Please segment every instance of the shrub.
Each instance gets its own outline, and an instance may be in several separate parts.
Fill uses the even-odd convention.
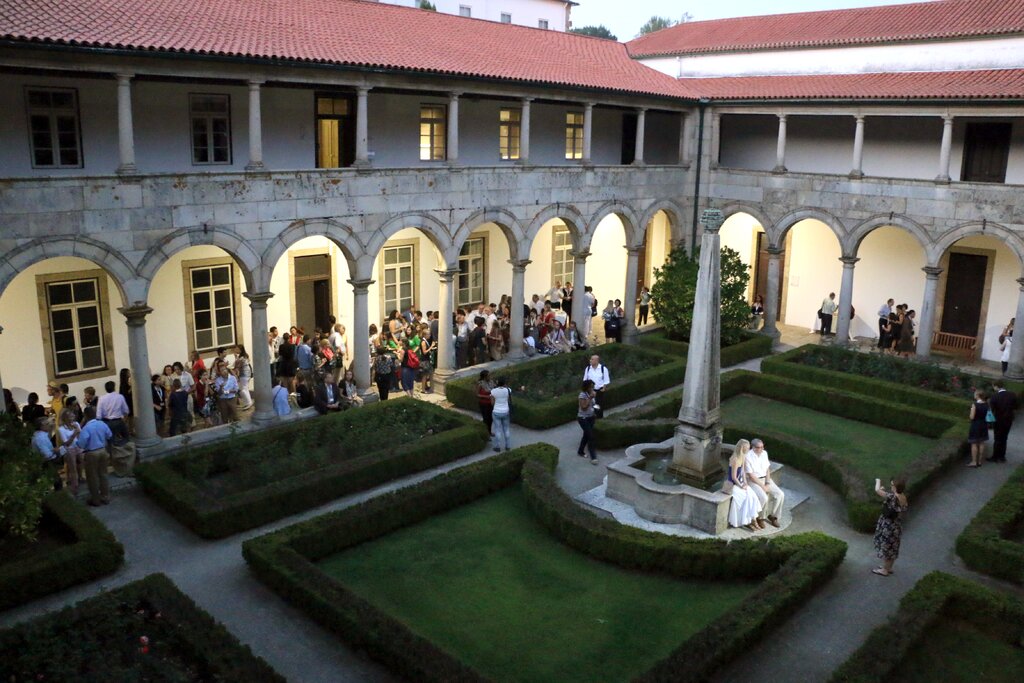
[[[1024,466],[1020,466],[1010,477],[991,500],[985,505],[957,538],[956,551],[969,567],[977,571],[1017,583],[1024,583],[1024,543],[1009,539],[1011,535],[1019,531],[1024,521]]]
[[[4,680],[33,680],[174,681],[197,680],[249,682],[284,682],[283,678],[182,593],[163,574],[155,574],[0,633],[0,677]]]
[[[691,257],[682,246],[671,251],[662,267],[654,269],[655,281],[651,289],[653,314],[656,319],[665,326],[670,340],[689,340],[699,267],[699,249]],[[721,247],[721,344],[725,346],[737,343],[742,339],[743,332],[748,328],[751,315],[746,296],[746,288],[749,277],[748,269],[737,252],[727,247]]]
[[[0,414],[0,542],[6,538],[34,539],[43,509],[43,500],[53,487],[52,477],[48,476],[41,462],[41,456],[32,450],[30,444],[32,431],[11,413]]]
[[[489,439],[480,422],[433,405],[407,399],[397,399],[266,431],[225,444],[181,453],[136,467],[136,474],[147,493],[178,520],[204,538],[220,538],[282,518],[354,492],[362,490],[478,452]],[[393,440],[394,433],[410,434],[409,441]],[[258,455],[250,453],[249,447],[261,449]],[[275,453],[284,463],[273,463]]]
[[[0,559],[0,609],[4,609],[113,572],[123,563],[124,551],[121,545],[104,525],[65,492],[48,495],[44,501],[40,526],[68,541],[65,545],[16,560]]]
[[[767,336],[748,332],[742,332],[740,341],[730,345],[724,345],[721,350],[721,367],[726,368],[754,358],[771,354],[773,339]],[[639,346],[670,355],[686,359],[688,352],[688,342],[670,339],[665,331],[657,331],[639,336]]]
[[[630,345],[608,344],[586,350],[529,361],[493,374],[506,376],[510,387],[527,386],[527,395],[513,395],[512,422],[533,429],[547,429],[575,419],[577,411],[577,400],[584,370],[592,354],[600,354],[602,364],[608,368],[612,381],[601,402],[603,409],[627,403],[648,394],[681,383],[686,361]],[[445,384],[446,399],[458,407],[475,412],[479,410],[476,394],[477,375],[472,375]]]

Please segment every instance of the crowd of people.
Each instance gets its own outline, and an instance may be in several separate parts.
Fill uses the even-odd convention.
[[[895,305],[895,300],[890,298],[880,308],[878,312],[878,349],[883,353],[889,353],[903,357],[908,358],[916,352],[916,311],[909,308],[907,304]]]

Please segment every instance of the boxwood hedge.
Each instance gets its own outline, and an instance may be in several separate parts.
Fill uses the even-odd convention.
[[[326,557],[522,481],[530,505],[545,527],[570,546],[603,560],[631,568],[663,572],[676,576],[714,579],[763,578],[769,600],[721,618],[678,648],[672,655],[641,677],[642,681],[675,681],[702,680],[724,662],[740,653],[806,598],[829,577],[845,556],[846,544],[818,533],[779,538],[728,543],[716,540],[681,539],[631,529],[597,517],[574,504],[556,484],[552,473],[557,462],[557,449],[548,445],[532,445],[459,469],[424,483],[245,542],[242,551],[255,574],[283,597],[329,629],[410,680],[447,681],[482,681],[487,679],[436,644],[415,634],[404,624],[347,589],[344,583],[324,574],[313,564]]]
[[[1024,542],[1009,540],[1009,536],[1019,531],[1024,522],[1024,465],[1015,471],[994,496],[979,512],[959,536],[956,542],[956,551],[970,568],[1014,583],[1024,583]]]
[[[751,359],[769,355],[772,350],[773,338],[764,335],[748,332],[744,332],[743,340],[738,343],[721,348],[721,367],[725,368],[730,367]],[[669,339],[664,329],[638,336],[638,342],[642,347],[686,359],[689,346],[687,342]]]
[[[44,501],[44,510],[40,523],[43,528],[70,541],[67,545],[14,562],[0,558],[0,609],[5,609],[60,590],[112,573],[123,563],[124,549],[110,531],[82,505],[65,492],[50,494]]]
[[[135,472],[147,494],[183,524],[204,538],[220,538],[300,512],[351,493],[367,489],[396,478],[425,470],[477,452],[487,444],[488,436],[481,422],[427,403],[402,398],[322,417],[245,436],[235,441],[178,453],[166,458],[137,466]],[[204,486],[204,476],[226,467],[232,457],[244,457],[248,449],[256,444],[280,449],[283,457],[302,458],[303,452],[291,452],[296,446],[310,440],[309,430],[321,429],[324,434],[343,435],[346,428],[368,418],[384,424],[408,419],[410,412],[419,420],[454,426],[411,442],[394,443],[384,429],[379,435],[379,446],[327,466],[319,466],[296,475],[271,479],[240,491],[217,495]],[[318,445],[329,453],[332,447],[341,452],[343,436],[330,436],[339,439],[333,443],[326,436]]]

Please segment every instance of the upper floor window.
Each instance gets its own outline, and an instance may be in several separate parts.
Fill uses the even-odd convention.
[[[229,95],[190,94],[189,100],[192,142],[192,161],[193,165],[208,164],[231,164],[230,106]]]
[[[500,159],[505,160],[516,160],[520,158],[521,122],[521,109],[501,109],[499,117],[499,143]]]
[[[472,17],[472,11],[471,6],[465,5],[459,5],[459,15],[463,17]]]
[[[538,28],[542,29],[546,29],[545,30],[549,28],[549,24],[548,20],[544,19],[539,19],[538,22]]]
[[[513,21],[510,13],[500,13],[500,19],[501,23],[509,24]]]
[[[972,182],[986,182],[1001,183],[1005,182],[1012,131],[1012,122],[968,122],[965,129],[963,163],[961,180]]]
[[[354,150],[355,136],[351,99],[344,95],[332,95],[316,95],[316,167],[321,168],[337,168],[351,165],[354,161],[355,155]]]
[[[36,168],[82,168],[82,160],[77,93],[75,89],[46,89],[30,88],[26,90],[32,158],[32,166]]]
[[[584,119],[584,114],[581,112],[569,112],[566,116],[565,151],[565,159],[583,159]]]
[[[446,107],[442,105],[422,105],[420,111],[420,159],[429,161],[446,160]]]
[[[485,302],[486,262],[485,237],[469,238],[461,250],[459,258],[459,272],[457,285],[456,302],[458,306],[466,306]]]

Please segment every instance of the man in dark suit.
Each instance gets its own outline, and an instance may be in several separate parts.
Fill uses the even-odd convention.
[[[332,374],[328,373],[324,377],[324,383],[316,387],[314,394],[314,406],[318,412],[322,415],[332,411],[340,411],[342,407],[341,400],[341,393],[338,386],[335,382]]]
[[[1005,388],[1001,380],[995,380],[993,384],[993,394],[990,400],[991,409],[995,418],[994,429],[994,442],[992,456],[987,459],[993,462],[1006,462],[1006,453],[1008,434],[1012,426],[1014,418],[1014,412],[1017,407],[1017,398],[1015,394]]]

